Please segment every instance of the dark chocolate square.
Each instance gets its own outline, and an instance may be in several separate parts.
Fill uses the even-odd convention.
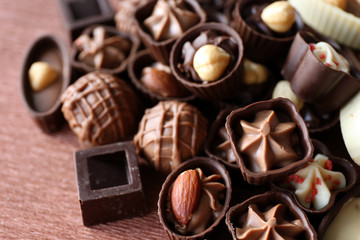
[[[117,220],[132,217],[144,215],[147,210],[145,198],[142,186],[138,164],[134,146],[132,142],[121,142],[77,151],[74,154],[78,188],[79,200],[82,212],[83,222],[85,226]]]
[[[86,27],[96,24],[115,25],[114,20],[114,11],[108,1],[109,0],[59,0],[59,5],[62,13],[65,20],[66,25],[69,30],[71,34],[72,40],[76,39]]]

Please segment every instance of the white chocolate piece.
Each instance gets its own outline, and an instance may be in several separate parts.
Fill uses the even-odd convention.
[[[328,227],[326,231],[323,239],[326,240],[350,239],[359,240],[360,238],[360,197],[351,199],[343,205],[341,209]]]
[[[270,4],[262,11],[261,16],[262,21],[272,30],[279,33],[284,33],[290,30],[293,25],[295,21],[295,9],[286,1],[277,1]]]
[[[344,140],[345,145],[349,154],[354,161],[360,166],[360,140],[359,142],[360,136],[360,92],[359,92],[342,107],[340,111],[340,124],[342,136]]]
[[[338,7],[343,10],[345,10],[347,5],[347,0],[323,0],[323,1],[332,5]]]
[[[206,44],[198,49],[195,54],[193,60],[193,65],[194,69],[199,76],[203,81],[207,81],[209,82],[218,80],[223,74],[227,68],[229,64],[230,60],[230,55],[223,49],[215,45],[210,44]]]
[[[341,55],[329,44],[325,42],[318,42],[318,43],[310,45],[311,50],[318,60],[322,62],[329,67],[335,70],[342,71],[348,73],[350,69],[348,61]]]
[[[58,73],[56,69],[54,69],[51,65],[46,62],[34,62],[30,67],[28,72],[30,84],[31,88],[35,91],[40,91],[44,89],[54,82],[55,82],[58,77]]]
[[[273,100],[275,98],[281,97],[286,98],[293,102],[294,104],[298,109],[299,110],[301,110],[304,104],[304,101],[301,99],[292,91],[289,81],[285,80],[282,80],[278,82],[274,88],[272,96]]]
[[[243,82],[247,85],[252,85],[264,83],[268,78],[268,71],[266,67],[264,65],[256,63],[250,60],[246,59],[245,58],[244,65],[244,71]]]
[[[330,199],[332,190],[344,188],[346,185],[346,180],[344,174],[340,172],[332,171],[332,164],[329,160],[327,156],[321,154],[317,154],[312,162],[309,162],[307,167],[301,169],[289,178],[291,185],[296,189],[295,194],[302,205],[307,208],[311,208],[311,203],[315,210],[319,210],[327,205]]]

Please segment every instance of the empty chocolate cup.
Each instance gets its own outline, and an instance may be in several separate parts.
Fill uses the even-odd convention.
[[[231,112],[227,118],[226,124],[226,128],[231,140],[231,145],[244,178],[249,184],[259,185],[282,179],[286,176],[288,176],[301,168],[311,159],[313,152],[313,146],[311,142],[307,128],[295,105],[289,100],[285,98],[277,98],[269,100],[256,102],[243,108],[237,109]],[[265,110],[273,110],[281,122],[293,122],[296,126],[294,132],[298,137],[298,143],[294,147],[294,152],[298,155],[298,159],[290,163],[283,167],[271,169],[267,171],[260,172],[252,171],[249,167],[249,157],[242,153],[238,147],[238,143],[243,133],[240,123],[240,120],[253,121],[254,117],[256,113]]]
[[[122,61],[120,65],[114,68],[103,68],[97,69],[93,66],[87,64],[78,59],[80,52],[73,42],[71,57],[71,61],[72,67],[80,72],[84,73],[89,73],[95,71],[100,71],[111,74],[120,74],[126,70],[128,64],[135,55],[140,45],[140,41],[137,36],[131,34],[120,32],[114,27],[102,25],[92,25],[84,30],[82,34],[85,34],[91,36],[94,29],[98,27],[103,27],[105,30],[107,38],[115,36],[118,36],[129,41],[131,45],[130,49],[125,53],[126,59]]]
[[[304,101],[315,104],[329,111],[338,109],[360,89],[359,70],[350,60],[350,74],[330,68],[316,58],[310,48],[309,44],[321,41],[322,40],[308,32],[302,31],[296,35],[282,70],[282,74],[284,78],[290,81],[292,89],[296,95],[304,100]],[[336,42],[330,42],[341,55],[343,52],[339,46],[335,46]],[[343,56],[346,58],[347,54],[345,51]]]
[[[213,231],[220,223],[222,221],[229,206],[231,198],[231,180],[227,171],[223,165],[217,161],[210,158],[202,157],[196,157],[185,162],[171,172],[166,179],[162,187],[161,191],[159,195],[158,208],[158,212],[159,218],[169,238],[174,240],[183,239],[189,240],[209,238],[211,239],[211,235]],[[193,235],[182,235],[174,231],[173,223],[169,221],[166,215],[167,210],[167,204],[169,197],[169,190],[172,186],[177,177],[183,172],[190,169],[195,169],[200,168],[205,176],[209,176],[213,174],[217,174],[221,177],[219,181],[226,186],[224,195],[224,199],[221,203],[222,205],[222,209],[217,218],[203,231],[197,234]]]
[[[231,233],[234,240],[237,240],[236,233],[236,228],[241,226],[239,222],[247,213],[250,205],[255,205],[262,212],[264,212],[275,206],[279,204],[285,205],[286,209],[283,214],[287,214],[283,218],[289,221],[300,220],[305,230],[293,239],[302,239],[313,240],[317,239],[317,235],[313,227],[310,223],[306,215],[297,205],[289,195],[284,193],[270,191],[265,193],[254,196],[245,201],[230,208],[226,215],[226,223],[228,228]],[[285,228],[294,223],[284,224],[281,228],[281,233],[286,233],[289,231]],[[266,225],[270,226],[270,223],[264,224],[263,230]],[[250,236],[249,239],[255,239]],[[274,227],[276,230],[276,225]]]
[[[205,23],[194,27],[185,32],[176,42],[171,50],[170,59],[170,67],[176,79],[180,82],[187,88],[201,99],[216,102],[222,99],[229,98],[235,95],[236,89],[240,89],[242,84],[241,82],[243,71],[243,46],[242,41],[238,33],[233,29],[227,25],[220,23],[210,22],[212,23]],[[191,42],[199,36],[203,32],[209,31],[219,36],[231,37],[235,41],[236,49],[234,52],[229,52],[230,55],[234,55],[233,58],[235,60],[230,60],[229,67],[220,79],[210,82],[196,82],[192,79],[187,78],[184,72],[179,68],[179,64],[183,63],[182,55],[183,47],[186,42]]]
[[[331,196],[327,205],[322,208],[317,210],[308,208],[302,205],[299,200],[295,193],[295,190],[288,189],[281,186],[281,181],[272,183],[272,188],[277,191],[282,191],[290,194],[294,199],[297,204],[307,213],[313,215],[320,215],[324,214],[333,208],[337,198],[346,192],[350,191],[354,187],[358,180],[358,174],[356,165],[353,161],[342,158],[337,157],[331,154],[328,148],[321,142],[312,138],[312,142],[314,147],[314,156],[319,153],[324,155],[328,157],[332,162],[332,167],[333,171],[340,172],[344,174],[346,181],[346,185],[344,188],[340,188],[333,191],[331,191]]]
[[[149,32],[144,24],[145,19],[147,19],[152,14],[154,7],[158,0],[151,0],[146,3],[137,7],[134,14],[139,36],[146,47],[146,48],[150,50],[151,55],[158,61],[166,65],[169,65],[169,61],[170,53],[171,49],[177,38],[171,38],[166,40],[160,41],[156,41],[152,36],[150,32]],[[196,25],[206,22],[206,14],[204,10],[200,6],[197,1],[187,0],[184,1],[189,9],[198,14],[200,20]]]
[[[35,121],[43,131],[49,133],[57,131],[62,125],[65,122],[60,110],[61,106],[60,97],[62,93],[70,83],[70,67],[68,55],[66,47],[57,37],[50,35],[44,35],[35,40],[28,49],[23,62],[20,83],[21,93],[23,101],[26,107]],[[58,76],[54,83],[39,91],[34,91],[30,85],[29,74],[29,70],[32,64],[39,61],[48,63],[58,72]]]
[[[360,196],[360,187],[358,184],[354,189],[349,192],[338,202],[330,209],[328,213],[323,217],[318,230],[319,238],[321,240],[346,239],[354,239],[358,238],[359,234],[359,224],[358,226],[359,218],[359,205],[358,200]],[[351,204],[349,202],[357,200],[357,204]],[[342,216],[340,219],[336,219],[340,213]],[[336,220],[337,224],[334,224]],[[349,235],[354,234],[356,235]]]
[[[66,26],[70,32],[71,38],[73,40],[77,38],[81,33],[84,29],[92,25],[97,24],[114,25],[114,12],[108,0],[81,0],[83,1],[75,0],[62,0],[58,1]]]
[[[169,87],[173,88],[171,90],[176,89],[176,91],[183,92],[183,96],[179,97],[166,97],[152,91],[144,85],[141,81],[142,74],[142,70],[146,67],[153,65],[156,61],[152,56],[148,50],[143,50],[138,52],[129,64],[128,67],[128,73],[132,82],[139,91],[141,92],[147,103],[150,103],[150,105],[155,105],[158,101],[172,100],[176,100],[184,102],[188,102],[193,100],[197,97],[191,93],[174,79],[174,85]]]
[[[266,4],[270,4],[276,0],[243,0],[236,2],[233,12],[233,22],[234,28],[240,35],[244,42],[245,56],[256,62],[262,63],[266,63],[275,65],[280,64],[285,58],[297,31],[303,29],[304,25],[300,15],[296,12],[296,20],[293,27],[290,31],[290,34],[282,36],[267,35],[258,31],[252,26],[250,26],[246,20],[246,15],[250,14],[249,10],[250,6],[256,4],[261,5]],[[259,15],[259,23],[262,23]],[[277,61],[281,62],[277,63]]]

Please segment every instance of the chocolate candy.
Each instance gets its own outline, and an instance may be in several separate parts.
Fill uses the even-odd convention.
[[[143,191],[137,159],[134,146],[132,142],[121,142],[113,144],[78,151],[74,153],[79,199],[82,213],[83,223],[86,226],[127,218],[145,215],[147,208],[145,198]]]

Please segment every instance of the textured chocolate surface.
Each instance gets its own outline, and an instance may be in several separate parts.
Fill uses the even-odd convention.
[[[155,169],[165,174],[169,173],[187,159],[194,157],[202,152],[204,148],[204,143],[207,135],[208,121],[196,108],[189,104],[173,100],[175,101],[162,101],[152,108],[146,110],[144,115],[139,125],[138,131],[134,138],[134,142],[139,152],[153,165]]]
[[[162,186],[161,191],[159,195],[158,208],[158,213],[160,221],[162,224],[170,239],[178,240],[179,239],[196,239],[211,238],[223,219],[228,208],[230,203],[231,195],[231,185],[232,185],[230,177],[228,173],[222,164],[215,160],[209,158],[203,157],[197,157],[183,163],[177,168],[169,174]],[[223,194],[224,198],[221,202],[222,208],[216,219],[212,220],[207,226],[205,230],[197,234],[189,235],[183,235],[175,232],[174,229],[173,223],[169,222],[166,217],[166,211],[167,207],[166,204],[168,196],[169,190],[174,182],[178,175],[186,170],[191,169],[195,169],[200,168],[205,176],[215,174],[220,176],[219,182],[223,183],[226,188]]]
[[[147,211],[146,201],[144,196],[138,164],[134,146],[132,142],[120,142],[118,143],[101,146],[84,150],[80,150],[74,153],[79,199],[82,213],[83,223],[86,226],[127,218],[144,215]]]
[[[101,72],[93,72],[83,76],[65,90],[61,98],[63,103],[62,110],[65,118],[68,122],[70,127],[77,136],[81,144],[88,146],[93,146],[111,143],[131,138],[137,127],[137,122],[141,109],[138,97],[126,82],[109,74]]]
[[[30,114],[42,130],[49,133],[57,131],[63,125],[64,121],[60,109],[61,108],[60,97],[70,83],[70,74],[71,76],[69,59],[65,45],[56,37],[51,35],[46,35],[40,37],[34,41],[28,49],[23,62],[20,82],[21,92],[25,106],[26,106]],[[38,92],[33,91],[30,85],[28,73],[30,67],[32,63],[37,61],[43,61],[53,66],[58,71],[59,75],[53,84]]]
[[[81,33],[84,29],[90,26],[95,24],[99,24],[114,25],[114,12],[108,1],[109,0],[85,0],[81,1],[75,0],[59,0],[58,3],[64,19],[66,25],[70,33],[72,40],[76,39]]]
[[[284,206],[284,211],[278,213],[274,212],[275,217],[279,217],[288,221],[296,221],[300,221],[295,225],[293,222],[292,229],[296,228],[296,225],[301,224],[304,230],[295,236],[291,236],[295,239],[309,239],[313,240],[317,239],[317,235],[304,212],[298,207],[290,196],[286,194],[277,192],[270,191],[265,193],[254,196],[245,201],[230,208],[226,215],[226,223],[230,232],[232,233],[233,239],[237,239],[236,234],[236,228],[241,227],[241,219],[248,211],[249,206],[254,206],[262,212],[265,212],[271,208],[279,204]],[[289,234],[290,226],[290,224],[286,225],[289,227],[286,231],[284,225],[284,232],[281,231],[283,228],[275,224],[281,224],[280,218],[276,221],[269,218],[267,224],[263,226],[271,229],[272,233],[279,228],[279,233],[285,234]],[[264,231],[262,236],[261,228],[259,229],[252,229],[259,234],[254,238],[259,239],[260,235],[263,239],[277,239],[275,238],[266,238],[266,231]],[[254,239],[250,232],[249,235],[241,239]],[[266,221],[267,217],[260,214],[258,218],[263,217],[263,221]],[[247,229],[251,232],[253,230]]]
[[[300,169],[302,167],[309,161],[312,156],[313,151],[313,147],[310,140],[308,131],[302,118],[294,105],[290,100],[283,98],[278,98],[270,100],[257,102],[242,108],[237,109],[231,112],[226,121],[226,128],[230,137],[232,148],[236,157],[244,178],[248,183],[259,185],[271,181],[277,180],[289,175]],[[243,135],[243,131],[240,126],[240,121],[243,120],[249,121],[254,119],[255,113],[266,110],[273,110],[277,115],[280,121],[293,122],[296,126],[295,131],[300,143],[293,147],[298,156],[297,160],[283,167],[262,172],[254,172],[250,167],[249,158],[241,152],[238,146],[238,142]]]

